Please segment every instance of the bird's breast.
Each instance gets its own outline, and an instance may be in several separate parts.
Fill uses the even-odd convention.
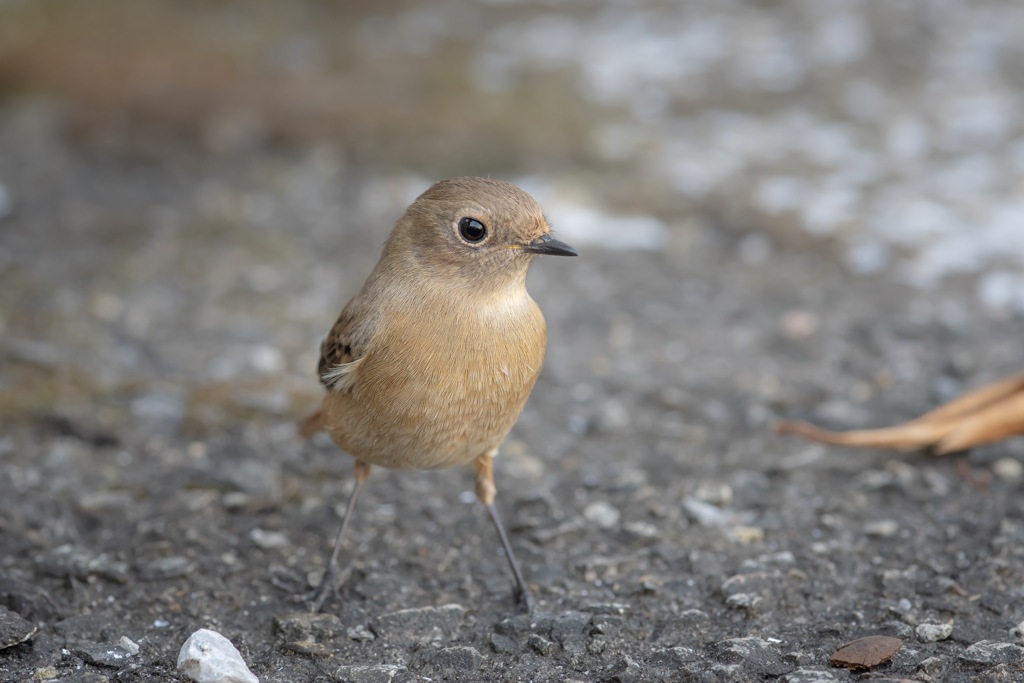
[[[338,445],[360,460],[387,467],[426,469],[464,464],[497,447],[514,424],[539,374],[544,357],[546,336],[544,318],[523,288],[521,296],[499,297],[469,303],[453,302],[415,307],[388,317],[367,352],[350,393],[329,392],[325,405],[331,432]]]

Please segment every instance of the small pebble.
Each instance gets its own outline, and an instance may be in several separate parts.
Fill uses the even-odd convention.
[[[139,579],[146,580],[159,580],[184,576],[192,571],[193,565],[188,558],[181,556],[170,556],[155,559],[138,566]]]
[[[1004,457],[995,461],[992,466],[992,470],[996,477],[1004,481],[1012,483],[1018,482],[1024,479],[1024,463],[1014,458]]]
[[[724,526],[729,522],[730,516],[720,508],[716,506],[693,497],[689,497],[684,500],[683,505],[684,510],[701,526],[708,527],[720,527]]]
[[[923,642],[935,642],[949,638],[953,630],[953,624],[940,624],[922,623],[916,627],[916,633],[919,639]]]
[[[398,671],[403,668],[395,665],[343,665],[334,672],[333,680],[349,683],[390,683]]]
[[[287,548],[290,543],[287,536],[283,533],[279,531],[269,531],[258,528],[254,528],[249,535],[254,544],[260,548],[266,550]]]
[[[519,653],[519,647],[515,640],[506,636],[496,633],[492,633],[490,637],[490,643],[493,650],[499,654],[511,655]]]
[[[259,679],[249,670],[236,647],[223,635],[208,629],[199,629],[186,640],[179,653],[177,661],[177,669],[197,683],[259,683]]]
[[[820,322],[817,316],[809,311],[796,309],[785,312],[781,320],[780,324],[783,334],[788,338],[794,340],[801,340],[806,339],[814,335],[820,327]]]
[[[959,657],[963,661],[979,664],[997,664],[1020,665],[1024,660],[1024,647],[1012,643],[983,640],[968,647]]]
[[[864,528],[864,533],[869,536],[882,537],[890,537],[896,535],[899,530],[899,523],[893,520],[878,520],[873,522],[866,524]]]
[[[485,659],[478,650],[469,646],[454,646],[440,649],[430,657],[430,663],[435,667],[442,670],[459,671],[473,671],[479,668]]]
[[[1023,641],[1024,641],[1024,621],[1022,621],[1010,629],[1010,633],[1015,637]]]
[[[115,645],[95,643],[81,643],[72,651],[84,661],[90,664],[118,668],[124,666],[133,655],[126,649],[119,645]]]
[[[385,640],[394,645],[399,643],[410,644],[450,639],[458,629],[465,613],[465,608],[457,604],[448,604],[436,607],[411,608],[381,615],[372,622],[371,628],[377,637]]]
[[[35,634],[37,628],[18,614],[0,605],[0,650],[25,642]]]
[[[367,642],[372,641],[377,637],[364,625],[361,624],[356,626],[351,627],[346,630],[346,635],[349,639],[360,642]]]
[[[588,504],[583,511],[584,518],[599,528],[605,530],[609,530],[617,526],[621,518],[621,514],[618,508],[611,504],[605,501],[599,501]]]
[[[557,648],[556,644],[548,640],[537,634],[531,634],[527,640],[527,645],[532,649],[542,656],[549,656],[555,652]]]
[[[118,644],[133,656],[138,654],[140,650],[140,645],[126,636],[123,636],[119,639]]]

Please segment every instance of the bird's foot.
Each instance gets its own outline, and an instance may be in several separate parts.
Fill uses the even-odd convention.
[[[513,596],[517,604],[517,612],[523,614],[529,615],[533,613],[534,609],[534,602],[532,594],[528,586],[515,586],[513,592]]]
[[[331,563],[326,570],[320,583],[313,595],[309,607],[310,613],[316,613],[320,612],[325,602],[332,597],[337,597],[338,590],[347,580],[351,573],[351,567],[346,567],[344,571],[339,572],[335,564]]]

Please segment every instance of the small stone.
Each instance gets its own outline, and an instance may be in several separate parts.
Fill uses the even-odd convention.
[[[543,656],[549,656],[555,652],[557,648],[556,644],[548,640],[537,634],[530,634],[527,640],[527,645],[539,654]]]
[[[550,635],[556,641],[564,645],[567,641],[584,635],[585,629],[590,622],[592,615],[588,613],[575,611],[567,611],[554,618],[551,627]]]
[[[438,669],[462,671],[476,671],[485,659],[477,649],[469,646],[454,646],[439,650],[429,658],[430,664]]]
[[[553,525],[541,528],[532,529],[530,532],[531,537],[541,543],[546,543],[559,537],[571,534],[586,528],[585,520],[574,517]]]
[[[140,645],[126,636],[122,636],[117,643],[133,656],[138,654],[140,650]]]
[[[780,322],[780,326],[784,335],[788,338],[794,340],[801,340],[806,339],[814,335],[820,327],[820,321],[816,315],[810,311],[799,309],[786,311],[782,317]]]
[[[612,615],[597,615],[591,620],[592,633],[611,636],[617,635],[622,629],[625,624],[625,618]]]
[[[69,617],[53,625],[54,631],[67,640],[81,640],[95,642],[106,640],[111,636],[112,621],[110,617],[92,614],[82,614]]]
[[[260,548],[266,550],[287,548],[290,544],[288,538],[285,534],[279,531],[268,531],[260,528],[256,528],[251,531],[249,535],[254,544]]]
[[[169,556],[155,559],[138,566],[139,579],[146,580],[161,580],[185,576],[193,570],[193,564],[188,558],[181,556]]]
[[[404,643],[411,644],[436,640],[447,640],[454,637],[461,623],[466,610],[459,604],[448,604],[438,607],[428,607],[407,609],[382,615],[373,621],[370,627],[377,637],[390,643]]]
[[[1010,629],[1010,633],[1015,637],[1021,640],[1024,640],[1024,620],[1015,626]]]
[[[503,635],[514,637],[532,633],[540,633],[549,634],[554,617],[551,613],[536,612],[532,614],[519,614],[502,620],[495,625],[495,631]]]
[[[334,675],[334,679],[340,683],[391,683],[395,675],[402,667],[391,665],[345,665],[338,668]]]
[[[1024,647],[1012,643],[983,640],[968,647],[959,657],[963,661],[979,664],[1002,664],[1019,665],[1024,664]]]
[[[757,637],[744,637],[724,640],[714,644],[711,649],[720,661],[726,664],[739,664],[744,672],[761,677],[776,677],[792,671],[795,667],[784,661],[777,648],[767,641]]]
[[[684,500],[683,505],[684,509],[700,526],[709,527],[724,527],[730,522],[730,516],[720,508],[714,505],[693,497],[689,497]]]
[[[115,645],[83,642],[74,648],[73,653],[89,664],[105,666],[113,668],[119,668],[125,665],[132,656],[128,650],[119,645]]]
[[[949,638],[953,631],[953,624],[940,624],[922,623],[916,627],[916,633],[919,639],[923,642],[935,642]]]
[[[995,461],[992,466],[992,470],[996,477],[1004,481],[1012,483],[1021,481],[1024,477],[1024,465],[1018,460],[1013,458],[1005,457]]]
[[[109,683],[110,678],[96,671],[80,670],[70,675],[59,679],[59,683]]]
[[[918,665],[918,670],[925,674],[934,678],[938,676],[945,670],[947,662],[946,658],[941,656],[933,656],[921,661]]]
[[[756,609],[764,599],[763,597],[754,593],[741,593],[730,594],[726,599],[726,603],[729,607],[743,609],[752,611]]]
[[[0,571],[0,605],[4,605],[30,622],[45,622],[52,623],[60,618],[60,614],[50,595],[34,582],[25,581],[10,574]]]
[[[285,643],[282,647],[287,651],[297,654],[313,657],[326,657],[333,654],[333,649],[321,643],[311,640],[298,640]]]
[[[169,432],[177,428],[187,413],[185,397],[179,394],[156,391],[136,397],[131,401],[130,408],[133,415],[153,429]]]
[[[0,650],[5,649],[24,642],[31,638],[36,632],[37,628],[16,613],[0,605]]]
[[[830,683],[834,681],[839,681],[840,679],[834,672],[822,669],[804,668],[799,668],[794,671],[784,676],[781,680],[785,683]]]
[[[621,518],[621,514],[618,508],[611,504],[605,501],[599,501],[588,504],[583,511],[583,517],[600,529],[605,530],[610,530],[617,526]]]
[[[490,637],[490,643],[492,648],[496,653],[510,655],[519,653],[519,647],[515,640],[506,636],[496,633],[492,633]]]
[[[636,521],[624,523],[623,527],[625,531],[638,539],[643,539],[647,540],[652,539],[659,538],[662,534],[661,530],[654,524],[646,521]]]
[[[343,632],[343,626],[340,619],[336,615],[324,613],[299,612],[274,617],[273,622],[274,631],[281,636],[283,640],[291,642],[331,640]]]
[[[375,640],[375,636],[365,625],[359,625],[351,627],[346,630],[346,636],[350,639],[359,642],[367,642]]]
[[[831,664],[852,669],[868,669],[889,661],[903,645],[903,640],[895,637],[874,635],[858,639],[845,644],[836,651],[829,659]]]
[[[701,654],[697,649],[681,646],[678,646],[654,651],[650,660],[651,664],[658,667],[670,667],[675,670],[682,665],[699,661],[701,658]]]
[[[746,544],[760,542],[764,540],[765,536],[765,531],[761,527],[742,525],[734,526],[730,531],[730,536],[738,542]]]
[[[98,554],[93,554],[83,550],[79,550],[70,545],[64,545],[36,556],[35,562],[40,571],[48,575],[60,578],[73,577],[84,581],[91,576],[96,576],[120,583],[126,583],[128,576],[128,567],[126,563],[112,560],[102,553]]]
[[[37,681],[42,681],[52,679],[56,679],[58,675],[58,672],[56,668],[52,666],[47,666],[35,670],[32,676],[32,680]]]
[[[197,683],[259,683],[258,678],[250,672],[239,652],[229,640],[217,632],[207,629],[199,629],[186,640],[179,653],[177,660],[177,669]]]
[[[609,669],[607,678],[605,680],[611,683],[632,683],[637,680],[640,672],[640,668],[636,661],[627,655],[625,655]]]
[[[890,537],[896,535],[899,530],[899,524],[893,520],[878,520],[873,522],[866,524],[864,528],[864,533],[869,536],[882,537]]]

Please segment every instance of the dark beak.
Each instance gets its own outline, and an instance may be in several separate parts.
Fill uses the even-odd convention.
[[[523,249],[528,252],[537,254],[548,255],[571,256],[577,256],[578,252],[572,247],[565,243],[553,238],[549,235],[542,235],[542,236],[525,245]]]

